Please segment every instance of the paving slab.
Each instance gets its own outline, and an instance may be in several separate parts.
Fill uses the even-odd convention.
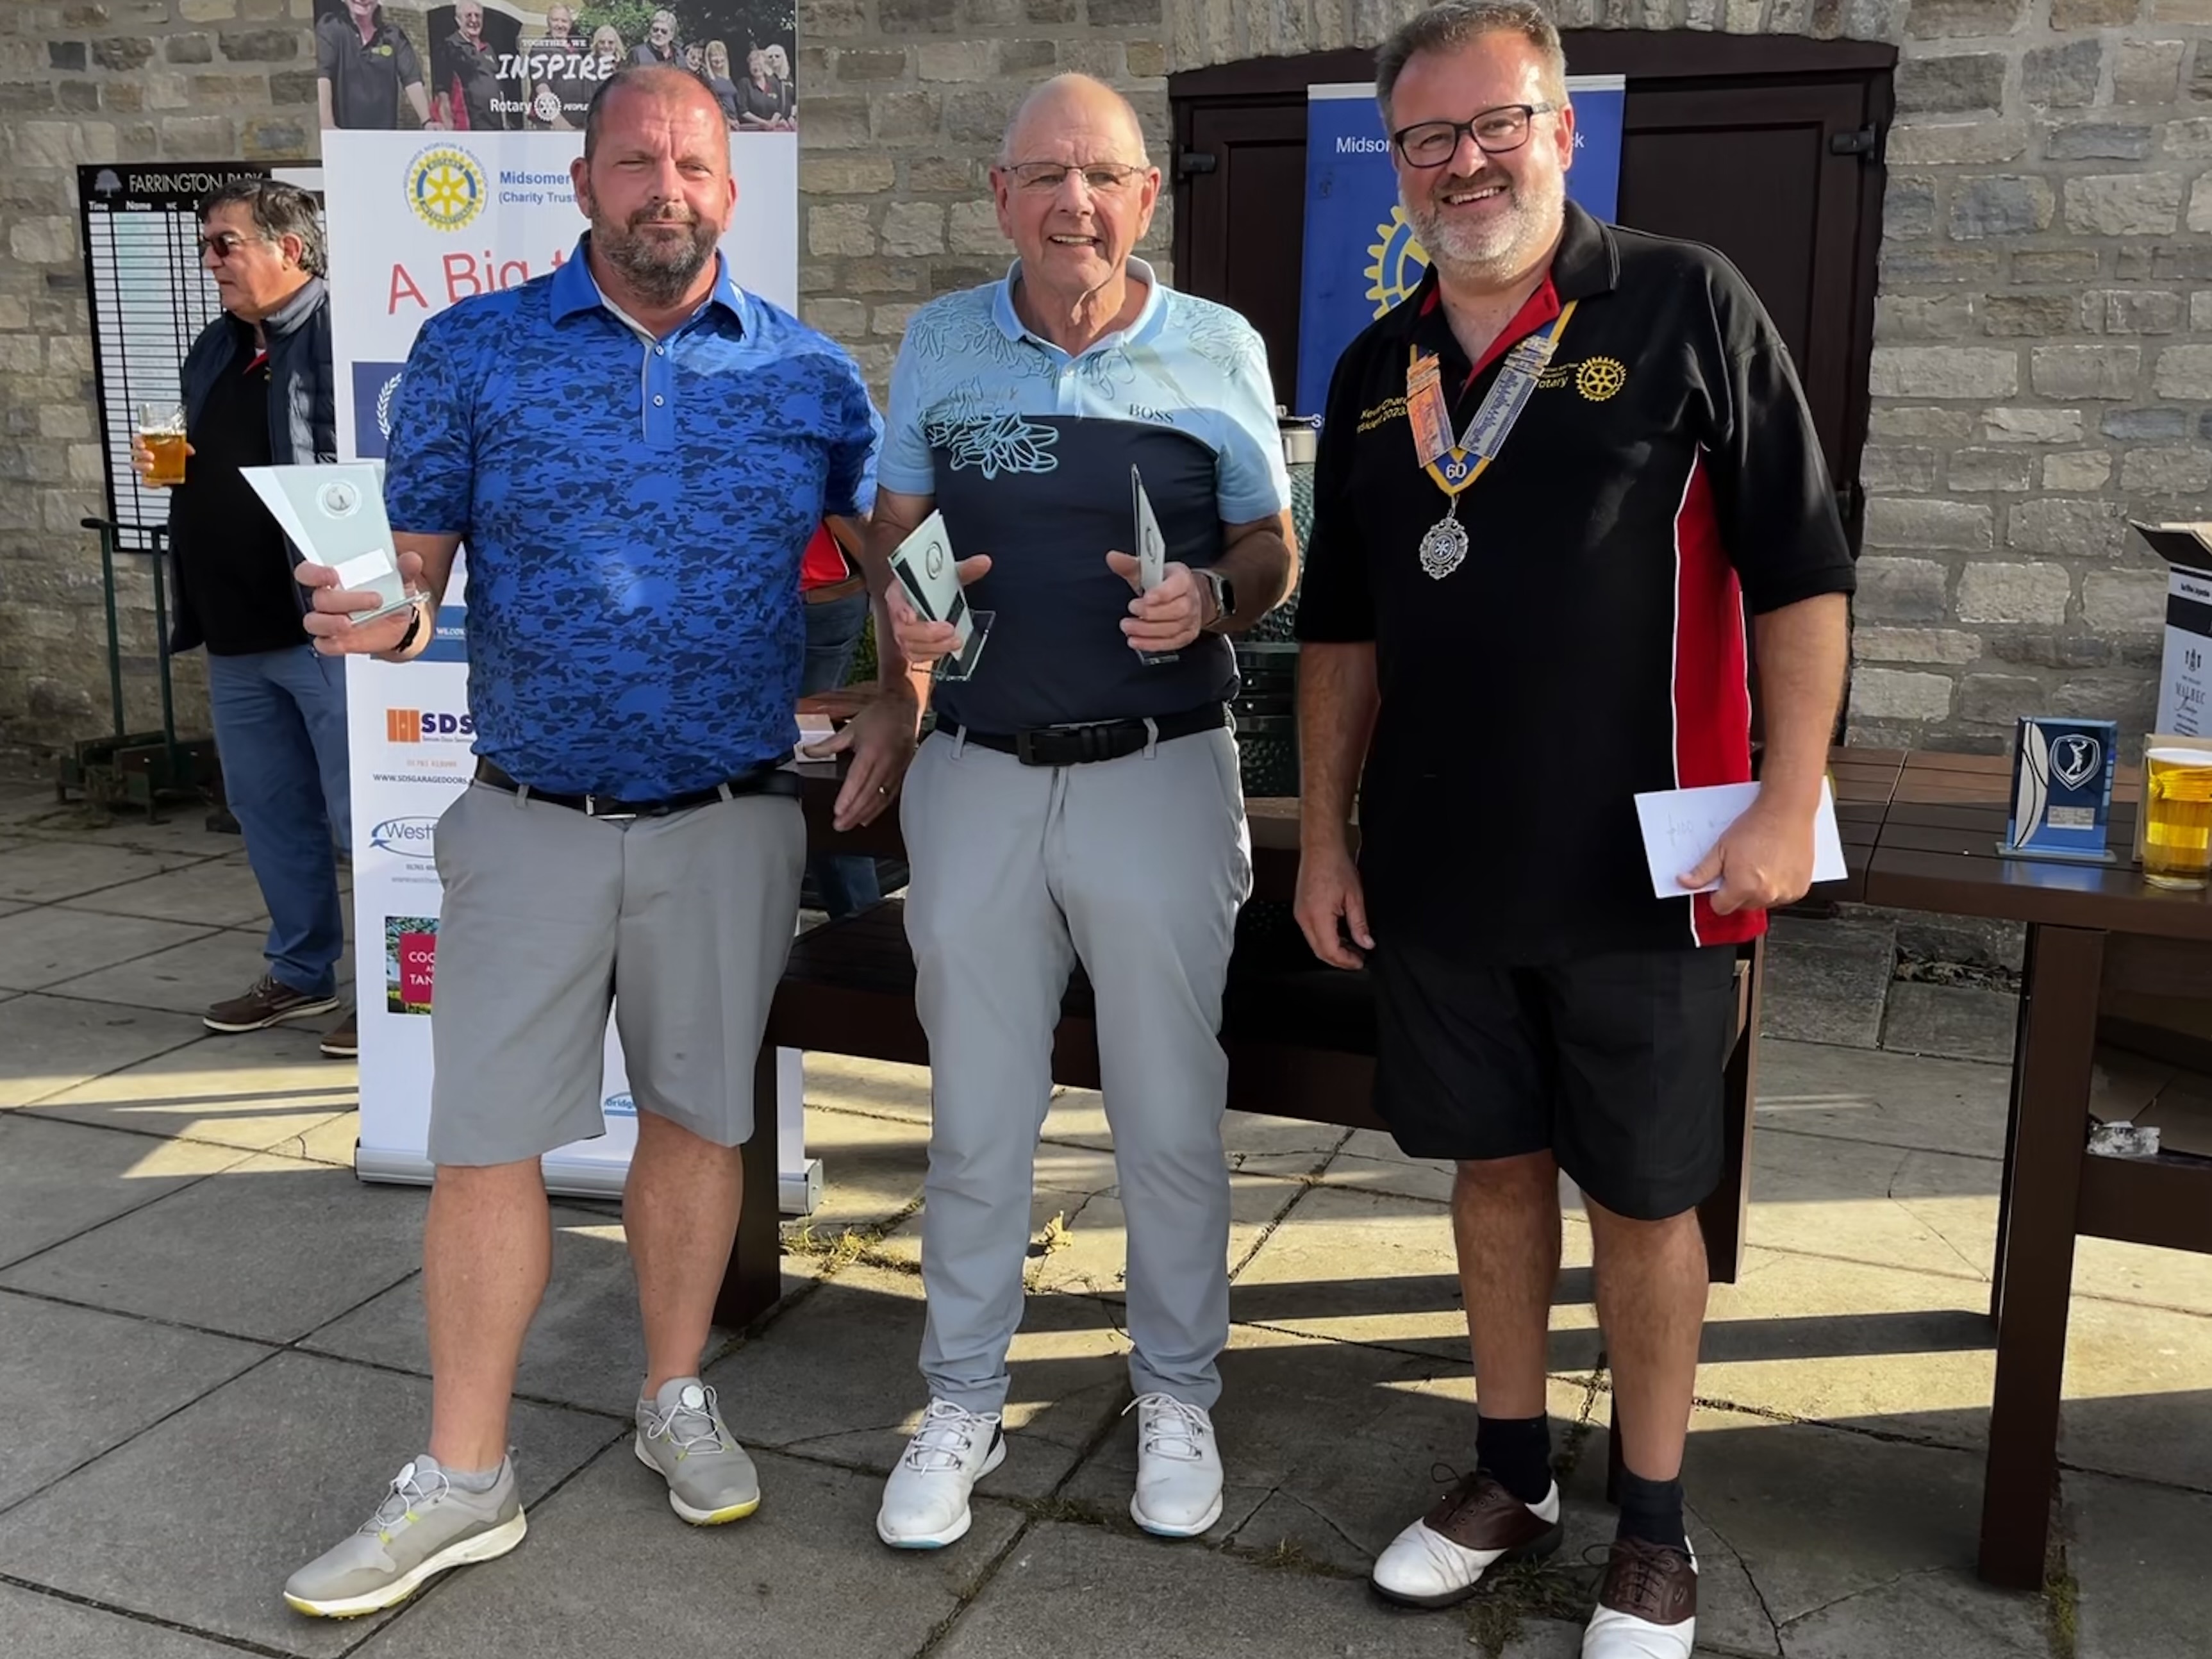
[[[1882,1030],[1882,1047],[1889,1051],[2008,1064],[2012,1058],[2018,1019],[2018,997],[2014,994],[1969,986],[1901,981],[1892,986]]]
[[[231,928],[267,923],[267,909],[260,889],[242,852],[234,852],[198,865],[95,891],[64,902],[71,908],[113,915],[153,918]]]
[[[235,1035],[208,1034],[161,1054],[46,1096],[33,1109],[35,1115],[215,1143],[252,1151],[288,1151],[310,1132],[356,1107],[359,1092],[357,1067],[319,1054],[320,1027],[337,1024],[334,1015],[315,1021]]]
[[[1735,1413],[1701,1409],[1694,1414],[1685,1459],[1685,1492],[1705,1527],[1742,1562],[1793,1659],[1800,1631],[1821,1644],[1808,1651],[1868,1659],[1874,1655],[1937,1653],[2012,1654],[2017,1639],[2035,1640],[2040,1630],[2040,1601],[1984,1587],[1973,1576],[1983,1491],[1981,1459],[1964,1453],[1883,1442],[1813,1425],[1775,1424]],[[1961,1647],[1869,1642],[1867,1620],[1839,1616],[1847,1603],[1879,1593],[1915,1573],[1941,1578],[1957,1593],[1939,1600],[1972,1612],[1959,1622],[1984,1632],[1979,1646],[1963,1635]],[[1856,1632],[1857,1646],[1835,1644],[1843,1632]],[[1935,1617],[1923,1607],[1911,1613],[1912,1622]]]
[[[1866,1589],[1786,1624],[1781,1634],[1789,1659],[1868,1659],[1868,1656],[1943,1656],[1945,1659],[2048,1659],[2053,1650],[2044,1604],[2039,1596],[2006,1595],[1952,1568],[1930,1568]]]
[[[267,970],[258,933],[221,929],[191,941],[47,988],[57,995],[195,1014],[216,1000],[244,993]],[[336,971],[342,994],[352,980],[352,954],[341,955]]]
[[[1759,1052],[1757,1124],[1799,1133],[1966,1155],[2002,1157],[2009,1094],[2009,1070],[1992,1065],[1845,1048],[1826,1044],[1762,1041]]]
[[[2206,1567],[2206,1541],[2212,1539],[2212,1498],[2069,1472],[2062,1478],[2062,1510],[2069,1529],[2066,1561],[2078,1588],[2075,1659],[2202,1659],[2206,1645],[2202,1587]]]
[[[28,994],[0,1003],[0,1109],[33,1103],[106,1073],[176,1048],[208,1034],[199,1018]]]
[[[1310,1192],[1241,1270],[1232,1290],[1232,1318],[1312,1337],[1376,1344],[1459,1363],[1467,1353],[1467,1333],[1447,1207],[1417,1199],[1320,1187]],[[1588,1370],[1598,1364],[1598,1343],[1589,1279],[1589,1233],[1579,1218],[1569,1218],[1564,1229],[1562,1289],[1554,1296],[1550,1370],[1562,1373]]]
[[[927,1122],[930,1114],[930,1077],[927,1067],[891,1064],[840,1054],[809,1053],[805,1060],[805,1091],[808,1100],[859,1112],[867,1112]]]
[[[1393,1194],[1446,1205],[1450,1201],[1456,1168],[1453,1160],[1412,1158],[1401,1152],[1388,1132],[1369,1129],[1353,1131],[1317,1178],[1322,1184],[1375,1194]]]
[[[1871,919],[1886,919],[1895,926],[1899,948],[1910,957],[1920,959],[1999,967],[2018,971],[2024,966],[2026,936],[2025,924],[1993,919],[1941,915],[1918,912],[1873,910],[1861,913]]]
[[[522,1395],[618,1414],[630,1410],[644,1377],[645,1361],[633,1274],[620,1221],[597,1213],[556,1206],[553,1212],[554,1241],[552,1279],[525,1345],[517,1386]],[[317,1351],[429,1375],[429,1359],[420,1275],[414,1275],[315,1333],[304,1345]]]
[[[371,1511],[384,1482],[421,1449],[430,1412],[428,1382],[304,1354],[286,1353],[248,1372],[0,1518],[0,1572],[217,1635],[315,1659],[332,1659],[359,1644],[382,1620],[317,1621],[292,1613],[281,1601],[282,1582],[301,1561],[349,1533]],[[526,1505],[608,1446],[620,1424],[556,1407],[518,1407],[509,1429]],[[641,1604],[689,1598],[611,1595],[611,1586],[663,1580],[656,1574],[571,1579],[578,1593],[633,1616]],[[526,1651],[492,1644],[473,1651]]]
[[[1747,1240],[1759,1247],[1987,1279],[1994,1251],[2002,1160],[1894,1147],[1769,1128],[1753,1135],[1752,1190],[1755,1201],[1747,1229]]]
[[[1987,1316],[1988,1285],[1972,1275],[1924,1273],[1752,1247],[1737,1284],[1711,1287],[1698,1387],[1702,1398],[1813,1421],[1848,1422],[1938,1444],[1977,1448],[1984,1445],[1994,1372],[1995,1330]]]
[[[928,1132],[927,1122],[884,1115],[865,1115],[821,1105],[811,1098],[805,1121],[805,1152],[822,1160],[824,1179],[821,1201],[809,1220],[819,1233],[878,1224],[904,1210],[920,1196],[927,1165]]]
[[[360,1650],[361,1659],[411,1659],[421,1653],[528,1654],[535,1659],[599,1659],[616,1655],[836,1655],[841,1659],[909,1659],[957,1608],[1022,1523],[1018,1511],[979,1504],[969,1535],[952,1548],[929,1553],[887,1551],[872,1532],[879,1486],[872,1477],[765,1453],[758,1455],[763,1503],[755,1516],[732,1526],[690,1528],[674,1518],[657,1480],[637,1465],[627,1443],[611,1449],[532,1515],[528,1540],[507,1559],[458,1574]],[[1061,1626],[1080,1615],[1064,1609]]]
[[[0,1264],[16,1262],[237,1164],[243,1155],[234,1149],[160,1140],[70,1124],[46,1122],[19,1112],[0,1115]]]
[[[42,1659],[235,1659],[240,1650],[139,1620],[0,1584],[0,1628],[8,1632],[12,1651]]]
[[[2116,1302],[2135,1302],[2212,1316],[2212,1256],[2109,1240],[2084,1237],[2077,1239],[2074,1291],[2075,1297],[2092,1297]]]
[[[1289,1652],[1365,1659],[1467,1659],[1475,1652],[1463,1613],[1425,1613],[1378,1605],[1360,1582],[1298,1570],[1272,1568],[1184,1543],[1121,1536],[1081,1526],[1042,1522],[1026,1534],[933,1653],[944,1659],[1115,1659],[1139,1653],[1151,1659],[1277,1659]],[[1580,1649],[1578,1627],[1533,1620],[1505,1652],[1509,1659],[1571,1659]]]
[[[9,1428],[0,1438],[0,1510],[4,1510],[88,1460],[111,1449],[270,1354],[268,1347],[0,1291],[0,1418]]]
[[[136,881],[200,861],[198,856],[172,852],[155,852],[79,838],[30,841],[10,850],[0,861],[0,897],[43,902],[54,902]]]
[[[924,1314],[919,1278],[888,1269],[854,1265],[821,1285],[705,1374],[720,1391],[726,1418],[744,1443],[886,1474],[896,1462],[927,1401],[916,1367]],[[1010,1356],[1011,1390],[1004,1417],[1010,1440],[1007,1460],[987,1486],[998,1498],[1042,1498],[1064,1477],[1099,1430],[1127,1401],[1127,1347],[1107,1304],[1085,1297],[1030,1297]]]
[[[105,915],[52,906],[38,906],[0,920],[0,985],[17,990],[40,989],[207,935],[213,929],[175,922]]]
[[[1828,923],[1779,916],[1772,923],[1763,981],[1761,1031],[1765,1037],[1832,1043],[1868,1049],[1879,1045],[1882,1007],[1896,967],[1893,931],[1885,927],[1839,927]]]
[[[0,1285],[267,1341],[291,1342],[377,1295],[418,1269],[427,1193],[420,1188],[364,1187],[346,1170],[261,1154],[234,1164],[222,1175],[73,1239],[0,1276]],[[155,1152],[191,1145],[118,1136]]]
[[[2075,1297],[2070,1310],[2059,1435],[2059,1456],[2071,1468],[2212,1491],[2212,1319],[2168,1310]]]

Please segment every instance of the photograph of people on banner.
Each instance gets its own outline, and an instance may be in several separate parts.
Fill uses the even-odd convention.
[[[687,67],[713,90],[732,131],[795,131],[794,0],[684,0],[661,6],[647,0],[553,0],[543,5],[475,0],[427,7],[371,0],[316,0],[315,42],[320,125],[347,130],[580,131],[598,83],[624,64]]]

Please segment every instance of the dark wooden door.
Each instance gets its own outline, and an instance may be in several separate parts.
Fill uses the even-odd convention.
[[[1578,71],[1628,76],[1618,215],[1624,224],[1713,245],[1741,268],[1767,307],[1799,368],[1853,541],[1859,529],[1856,480],[1864,434],[1882,178],[1878,153],[1863,135],[1881,131],[1889,117],[1892,49],[1855,43],[1599,32],[1569,37],[1570,64]],[[1369,75],[1367,53],[1341,53],[1231,66],[1176,77],[1176,279],[1182,286],[1240,309],[1263,333],[1279,394],[1294,386],[1303,246],[1305,86]]]

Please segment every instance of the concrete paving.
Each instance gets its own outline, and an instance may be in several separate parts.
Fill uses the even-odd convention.
[[[235,838],[207,834],[196,813],[94,826],[41,790],[0,790],[0,1656],[58,1659],[210,1659],[228,1655],[825,1653],[958,1659],[1493,1654],[1571,1659],[1611,1519],[1601,1492],[1612,1401],[1583,1218],[1571,1208],[1553,1322],[1550,1413],[1570,1522],[1560,1555],[1457,1611],[1413,1615],[1376,1603],[1361,1582],[1373,1554],[1472,1454],[1473,1389],[1449,1233],[1449,1166],[1403,1158],[1386,1136],[1243,1115],[1231,1121],[1235,1323],[1218,1421],[1229,1475],[1223,1520],[1205,1540],[1170,1546],[1135,1530],[1117,1176],[1098,1097],[1063,1091],[1047,1114],[1034,1202],[1033,1297],[1012,1358],[1008,1462],[979,1486],[972,1535],[932,1556],[884,1552],[871,1532],[879,1482],[924,1401],[913,1361],[922,1324],[917,1213],[927,1133],[927,1073],[827,1057],[809,1064],[809,1146],[827,1171],[822,1209],[786,1229],[785,1303],[750,1333],[719,1333],[705,1372],[761,1465],[766,1502],[739,1527],[681,1526],[625,1443],[641,1354],[619,1214],[609,1205],[556,1205],[555,1284],[526,1353],[513,1437],[532,1517],[526,1545],[380,1619],[334,1625],[294,1618],[276,1596],[289,1568],[356,1524],[423,1434],[428,1395],[418,1275],[421,1192],[354,1181],[355,1068],[320,1059],[312,1027],[219,1039],[194,1014],[258,972],[258,899]],[[1987,1304],[2008,1087],[2002,1066],[1975,1060],[2010,1015],[2002,988],[1896,979],[1897,955],[2016,968],[2014,938],[1863,914],[1781,929],[1771,957],[1746,1272],[1714,1292],[1686,1474],[1703,1582],[1700,1653],[1757,1659],[2166,1659],[2206,1650],[2196,1602],[2212,1520],[2212,1261],[2088,1240],[2078,1253],[2051,1594],[1999,1594],[1972,1573],[1992,1360]],[[2100,1068],[2099,1100],[2118,1111],[2171,1082],[2162,1069],[2118,1060]]]

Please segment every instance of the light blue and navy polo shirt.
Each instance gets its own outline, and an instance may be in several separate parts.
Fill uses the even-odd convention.
[[[872,506],[879,427],[856,366],[828,338],[731,281],[725,267],[700,311],[664,338],[651,341],[606,302],[588,270],[586,239],[550,276],[459,303],[423,325],[408,361],[387,458],[386,506],[395,531],[461,536],[465,544],[471,703],[477,753],[538,789],[650,799],[698,790],[792,751],[805,635],[798,572],[805,546],[824,514],[851,515]]]
[[[1228,308],[1166,289],[1141,260],[1128,268],[1149,289],[1137,319],[1074,357],[1024,328],[1012,303],[1019,264],[1004,280],[937,299],[912,317],[894,370],[880,482],[887,490],[935,498],[957,555],[990,554],[993,569],[968,591],[972,607],[996,614],[974,677],[939,685],[933,700],[944,713],[979,732],[1002,733],[1049,725],[1170,714],[1235,695],[1234,653],[1225,638],[1204,635],[1168,665],[1144,665],[1119,629],[1133,593],[1104,563],[1107,551],[1134,550],[1132,468],[1139,468],[1172,560],[1206,568],[1221,555],[1224,526],[1268,518],[1287,507],[1289,494],[1264,347],[1252,325]]]

